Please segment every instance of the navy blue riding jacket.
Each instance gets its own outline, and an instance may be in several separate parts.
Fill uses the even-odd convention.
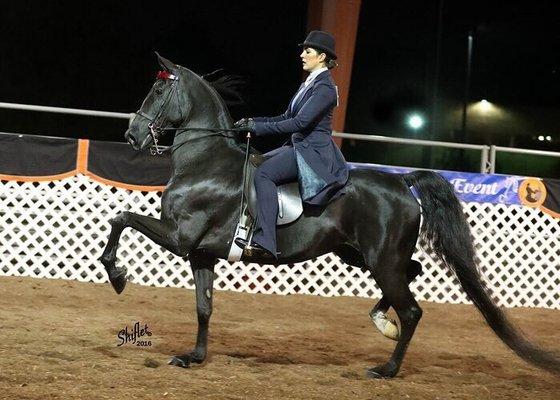
[[[298,179],[303,202],[316,205],[323,205],[343,194],[345,185],[348,179],[348,167],[342,154],[332,139],[332,120],[333,110],[337,103],[337,91],[329,71],[323,71],[306,88],[295,104],[292,104],[295,96],[291,100],[287,110],[281,115],[274,117],[260,117],[254,118],[254,131],[257,136],[264,136],[278,134],[292,134],[290,140],[283,146],[266,154],[267,158],[288,147],[293,147],[298,165]]]

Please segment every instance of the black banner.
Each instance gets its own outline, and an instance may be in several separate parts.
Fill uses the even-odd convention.
[[[71,172],[76,169],[77,158],[78,140],[74,139],[59,138],[27,135],[11,134],[0,134],[0,174],[22,176],[30,177],[58,175]]]
[[[90,141],[89,145],[88,160],[88,171],[100,177],[113,181],[136,185],[147,186],[165,186],[170,179],[171,171],[171,159],[169,155],[159,156],[151,156],[148,151],[134,151],[130,145],[125,143],[106,142],[98,141]]]

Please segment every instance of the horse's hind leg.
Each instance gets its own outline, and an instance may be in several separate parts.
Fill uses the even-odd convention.
[[[375,378],[386,378],[395,376],[399,370],[405,355],[407,348],[422,315],[422,311],[409,289],[406,273],[404,267],[401,271],[396,264],[394,268],[388,266],[378,273],[374,273],[374,276],[385,296],[387,301],[395,310],[400,321],[401,329],[401,333],[394,351],[388,362],[382,365],[372,368],[368,370],[368,376]]]
[[[111,227],[111,231],[108,242],[100,259],[106,269],[110,281],[115,291],[119,294],[124,290],[126,283],[126,277],[127,269],[124,267],[116,267],[115,265],[118,243],[123,230],[128,227],[135,229],[142,233],[156,243],[175,253],[178,252],[177,243],[173,238],[177,236],[172,234],[175,230],[171,223],[166,223],[157,219],[128,212],[122,212],[110,221]]]
[[[198,331],[196,345],[193,351],[180,355],[175,356],[170,359],[169,364],[187,368],[192,363],[202,363],[205,359],[207,354],[208,332],[209,321],[212,313],[212,302],[214,274],[214,266],[217,260],[201,256],[196,254],[191,254],[189,258],[193,271],[196,289],[196,302],[198,321]]]
[[[370,318],[375,326],[384,336],[394,340],[398,340],[400,333],[395,321],[387,317],[386,313],[390,307],[390,303],[384,295],[372,309],[369,314]],[[418,261],[410,259],[407,269],[407,280],[409,285],[421,273],[422,267]]]
[[[409,286],[415,278],[421,274],[422,266],[418,261],[411,259],[408,266],[407,271],[407,279]],[[386,313],[390,307],[389,302],[384,295],[375,306],[371,309],[370,315],[375,312],[380,311]]]

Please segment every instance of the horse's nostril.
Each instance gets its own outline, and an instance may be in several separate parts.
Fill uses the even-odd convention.
[[[129,144],[134,145],[136,142],[135,138],[131,134],[127,132],[125,135],[125,139]]]

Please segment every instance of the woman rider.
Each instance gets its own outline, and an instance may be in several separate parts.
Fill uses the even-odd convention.
[[[285,183],[298,181],[303,202],[312,205],[325,205],[344,193],[344,187],[348,179],[348,169],[342,154],[332,139],[332,120],[333,110],[337,103],[337,91],[329,70],[336,66],[335,39],[329,33],[321,31],[312,31],[301,45],[304,49],[300,55],[305,71],[310,73],[291,100],[287,109],[283,114],[275,117],[259,117],[237,121],[234,126],[241,131],[248,131],[260,136],[292,133],[291,138],[285,145],[266,154],[266,160],[255,170],[254,181],[258,203],[258,214],[251,244],[240,238],[236,239],[237,244],[256,255],[276,258],[276,224],[278,209],[277,186]]]

